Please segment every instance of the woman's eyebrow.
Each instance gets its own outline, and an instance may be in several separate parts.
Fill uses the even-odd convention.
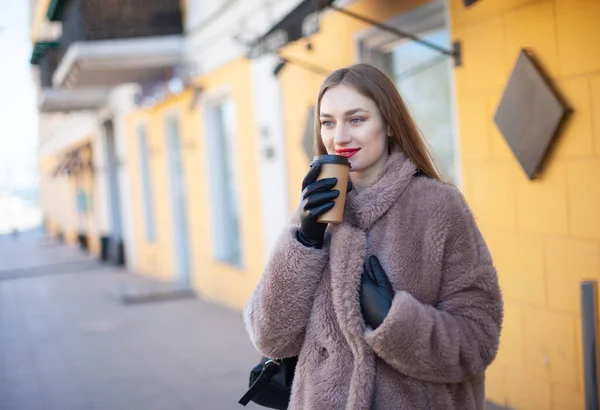
[[[368,113],[369,112],[361,108],[356,108],[347,111],[343,114],[346,116],[349,116],[357,113],[360,112]],[[320,117],[332,117],[334,116],[328,113],[320,113]]]

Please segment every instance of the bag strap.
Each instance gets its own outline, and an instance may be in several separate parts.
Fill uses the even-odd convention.
[[[246,406],[263,386],[267,383],[276,372],[280,366],[279,362],[272,360],[268,360],[265,364],[262,371],[255,381],[250,387],[249,389],[239,401],[239,404]]]

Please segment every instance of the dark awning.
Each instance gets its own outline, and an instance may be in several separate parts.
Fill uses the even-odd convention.
[[[56,41],[38,41],[34,45],[30,59],[30,64],[34,65],[38,64],[40,58],[49,50],[58,46],[59,43]]]
[[[49,4],[48,9],[46,15],[49,21],[62,21],[62,16],[63,11],[66,1],[64,0],[51,0]]]
[[[273,53],[288,44],[292,42],[315,33],[319,31],[319,20],[318,15],[321,10],[333,3],[333,0],[304,0],[280,21],[271,28],[268,32],[253,43],[248,54],[248,58],[253,59],[268,53]]]

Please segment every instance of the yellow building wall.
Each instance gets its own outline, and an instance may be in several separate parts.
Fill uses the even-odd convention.
[[[79,217],[76,202],[76,189],[72,179],[68,176],[63,174],[57,177],[58,191],[62,193],[54,199],[55,203],[56,211],[59,216],[61,222],[62,230],[66,242],[71,245],[77,245],[78,243],[77,237],[79,233]]]
[[[166,155],[165,117],[174,114],[179,116],[186,191],[188,231],[190,247],[193,287],[206,298],[240,310],[253,289],[264,266],[262,229],[260,213],[260,200],[258,186],[258,156],[257,135],[252,102],[250,63],[243,58],[229,63],[197,79],[195,83],[202,88],[202,95],[195,105],[192,91],[187,91],[150,109],[134,112],[128,120],[129,146],[133,192],[134,225],[139,265],[137,269],[141,272],[166,280],[174,279],[175,248],[172,228],[169,178]],[[239,174],[237,175],[240,194],[240,225],[243,254],[243,267],[239,268],[216,261],[213,257],[213,237],[211,220],[209,176],[210,170],[207,165],[207,135],[205,135],[204,100],[224,92],[231,98],[235,106],[235,133]],[[151,148],[150,167],[152,178],[156,232],[156,241],[150,244],[144,236],[144,219],[140,178],[139,150],[136,129],[139,124],[148,124],[147,133]]]
[[[463,173],[465,194],[477,217],[495,259],[505,300],[505,321],[499,356],[488,372],[488,397],[494,401],[517,409],[583,409],[583,391],[579,288],[579,280],[600,278],[600,113],[600,53],[592,41],[600,36],[600,2],[588,0],[483,0],[466,10],[460,0],[451,0],[451,14],[454,37],[463,43],[464,65],[455,69]],[[545,169],[538,180],[528,180],[492,119],[519,51],[523,46],[530,49],[574,111],[551,153]]]

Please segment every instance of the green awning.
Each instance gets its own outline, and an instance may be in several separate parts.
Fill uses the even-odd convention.
[[[47,17],[49,21],[61,21],[64,7],[66,1],[64,0],[51,0],[49,4],[46,16]]]
[[[35,43],[30,60],[30,64],[34,65],[38,64],[40,58],[49,50],[58,46],[58,41],[39,41]]]

